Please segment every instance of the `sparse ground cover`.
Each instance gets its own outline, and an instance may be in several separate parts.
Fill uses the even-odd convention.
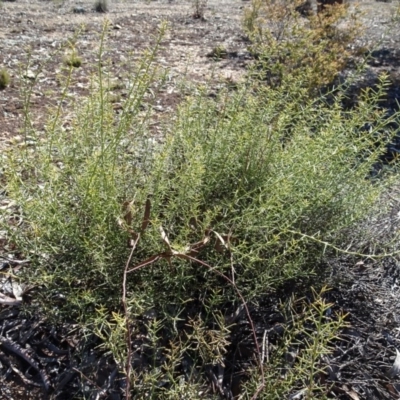
[[[94,3],[3,3],[0,33],[3,37],[2,65],[11,79],[0,93],[2,104],[2,229],[1,233],[2,287],[1,337],[2,395],[7,398],[199,398],[323,399],[328,398],[398,398],[397,339],[398,174],[396,165],[398,120],[393,99],[397,94],[396,34],[381,27],[354,39],[359,58],[371,41],[379,44],[377,58],[350,84],[324,87],[323,96],[316,89],[331,82],[321,72],[333,54],[332,74],[339,73],[336,84],[355,73],[337,58],[344,56],[353,38],[338,35],[332,24],[316,25],[309,31],[306,20],[292,12],[293,4],[266,19],[263,8],[254,20],[255,31],[241,29],[245,2],[238,1],[190,3],[162,2],[111,3],[107,15],[93,12]],[[382,11],[362,17],[364,22],[396,24],[396,4],[384,4]],[[364,9],[376,12],[376,3],[363,3]],[[266,29],[271,21],[277,24],[279,31]],[[360,87],[370,85],[374,88],[361,93]],[[388,79],[377,76],[386,70]]]
[[[92,4],[88,2],[81,7],[85,14],[73,12],[79,6],[72,2],[57,3],[53,2],[26,2],[4,3],[1,16],[2,64],[8,67],[13,78],[11,90],[2,93],[1,103],[4,110],[2,115],[3,137],[13,136],[18,131],[21,112],[21,100],[18,87],[19,66],[27,62],[27,54],[21,49],[32,48],[35,54],[33,62],[46,59],[65,39],[71,37],[84,24],[84,29],[79,42],[79,50],[83,64],[76,76],[75,90],[77,94],[85,92],[95,59],[99,36],[104,18],[110,19],[108,58],[113,62],[113,79],[120,81],[120,92],[127,80],[131,64],[145,48],[153,44],[152,40],[162,19],[169,21],[169,29],[164,39],[158,57],[160,66],[168,69],[168,86],[164,94],[159,94],[155,108],[156,112],[161,114],[175,107],[180,95],[177,89],[185,77],[190,81],[205,82],[213,75],[222,75],[227,79],[237,80],[242,73],[248,55],[240,28],[241,2],[220,2],[208,5],[206,21],[192,18],[193,6],[190,2],[139,2],[114,2],[110,7],[110,12],[105,15],[92,12]],[[43,110],[53,97],[48,93],[58,89],[57,76],[61,68],[59,60],[49,60],[39,79],[39,84],[31,99],[32,110]],[[205,56],[217,45],[222,45],[231,51],[230,57],[216,64],[214,60]],[[43,113],[38,112],[37,119]]]

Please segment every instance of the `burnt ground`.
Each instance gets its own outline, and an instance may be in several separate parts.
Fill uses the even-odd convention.
[[[167,85],[153,102],[155,135],[162,134],[160,120],[167,118],[181,100],[181,86],[185,80],[198,83],[213,81],[216,88],[222,82],[240,80],[251,60],[247,48],[248,44],[239,26],[243,9],[248,3],[241,0],[209,0],[204,19],[193,18],[194,8],[191,2],[174,0],[113,2],[107,14],[93,13],[91,2],[18,0],[14,2],[4,1],[0,9],[0,67],[6,67],[11,76],[11,85],[0,93],[0,147],[18,144],[21,139],[23,115],[23,81],[31,79],[38,72],[37,82],[30,101],[34,124],[39,128],[45,123],[46,110],[60,91],[60,78],[64,53],[54,55],[58,47],[80,30],[80,38],[76,46],[84,64],[75,73],[74,88],[76,96],[86,94],[98,51],[99,38],[105,18],[109,21],[106,56],[112,61],[111,70],[116,83],[116,98],[124,96],[124,81],[132,59],[138,59],[141,52],[154,44],[161,20],[168,20],[169,28],[156,59],[159,66],[168,69]],[[124,387],[122,377],[111,358],[97,349],[100,341],[93,336],[82,338],[76,325],[52,326],[43,315],[29,314],[20,300],[20,288],[13,278],[25,264],[15,259],[15,249],[10,248],[0,231],[0,267],[2,272],[0,295],[0,399],[45,399],[100,398],[121,399]],[[330,397],[341,399],[400,399],[400,378],[393,364],[400,347],[400,263],[395,257],[376,262],[354,258],[331,260],[327,281],[332,289],[326,296],[334,311],[346,313],[348,326],[335,343],[333,354],[323,360],[328,369],[325,378]],[[396,3],[360,1],[366,32],[356,43],[357,47],[373,50],[365,72],[353,88],[354,102],[360,88],[376,84],[380,72],[388,72],[391,83],[383,106],[393,111],[400,96],[400,23],[395,21]],[[261,301],[251,309],[260,340],[265,331],[273,339],[289,323],[276,307],[279,298],[275,295]],[[240,386],[232,377],[240,374],[240,370],[253,356],[247,353],[240,362],[228,355],[222,393],[226,399],[239,394]],[[390,211],[384,221],[369,222],[395,231],[399,228],[400,193],[394,190],[384,201],[390,203]],[[232,336],[232,353],[248,336],[248,326],[240,316]],[[218,45],[227,49],[227,57],[217,61],[207,55]],[[0,192],[1,207],[11,207],[4,194]],[[209,370],[210,389],[216,374]],[[29,69],[21,72],[21,67],[30,59]],[[280,296],[290,296],[292,289],[281,292]],[[352,73],[351,67],[342,74],[344,78]],[[143,346],[143,339],[138,341],[137,347]]]

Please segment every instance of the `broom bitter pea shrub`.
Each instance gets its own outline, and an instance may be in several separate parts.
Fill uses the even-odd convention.
[[[45,132],[35,131],[33,124],[26,124],[30,136],[37,135],[36,145],[14,147],[5,152],[4,177],[8,196],[17,203],[22,223],[18,229],[7,226],[10,241],[32,261],[24,279],[42,290],[35,292],[35,300],[56,319],[75,319],[102,339],[122,366],[126,359],[124,315],[121,308],[123,270],[131,249],[126,246],[133,233],[140,231],[147,201],[151,204],[148,226],[138,242],[132,258],[131,267],[167,250],[166,241],[175,252],[186,253],[196,243],[202,243],[194,257],[230,277],[248,301],[274,290],[282,283],[311,276],[325,249],[322,240],[343,247],[346,243],[342,233],[376,210],[375,200],[389,182],[383,177],[374,181],[366,178],[385,149],[386,143],[375,138],[378,131],[390,123],[375,110],[383,92],[369,92],[354,110],[343,112],[339,99],[329,103],[322,98],[314,100],[300,90],[287,91],[285,86],[255,88],[251,78],[234,91],[221,90],[216,98],[209,99],[206,87],[187,98],[180,106],[160,142],[153,141],[148,123],[151,116],[144,105],[149,101],[148,92],[160,82],[155,57],[161,34],[154,49],[145,53],[130,76],[129,89],[120,114],[114,112],[102,61],[105,36],[101,41],[98,70],[87,97],[51,112]],[[180,258],[162,257],[157,261],[127,276],[127,302],[134,333],[141,331],[136,325],[145,312],[155,309],[155,319],[145,327],[154,337],[148,346],[158,346],[167,356],[163,367],[140,373],[133,371],[134,390],[152,394],[157,398],[173,398],[179,390],[198,392],[199,386],[180,386],[175,367],[188,351],[193,357],[194,369],[220,362],[229,341],[221,309],[237,300],[235,291],[220,277],[198,263]],[[72,113],[74,117],[68,130],[64,128],[63,117]],[[72,80],[67,77],[63,98],[67,99]],[[173,384],[163,389],[156,385],[161,378]],[[61,295],[66,301],[54,303]],[[74,67],[69,67],[68,74],[74,74]],[[376,128],[363,129],[367,123]]]

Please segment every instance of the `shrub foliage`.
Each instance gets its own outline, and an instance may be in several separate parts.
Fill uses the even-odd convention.
[[[350,12],[348,4],[338,4],[327,6],[322,13],[309,13],[306,18],[297,11],[302,4],[302,0],[291,1],[287,0],[274,1],[270,0],[252,0],[250,6],[246,8],[243,21],[244,28],[252,43],[251,49],[258,59],[258,66],[261,71],[262,78],[269,84],[276,87],[286,85],[290,88],[298,85],[311,91],[332,82],[339,72],[343,70],[354,51],[354,39],[360,35],[362,28],[358,18],[359,13],[356,9]]]

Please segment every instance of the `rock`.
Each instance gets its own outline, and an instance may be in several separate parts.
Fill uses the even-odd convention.
[[[78,14],[85,14],[86,12],[86,10],[82,7],[77,7],[73,8],[73,13]]]

